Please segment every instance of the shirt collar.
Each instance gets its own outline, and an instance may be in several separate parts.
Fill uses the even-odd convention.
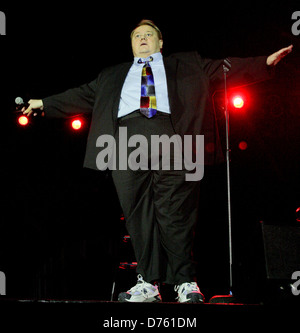
[[[156,52],[158,53],[155,53],[146,58],[134,57],[134,64],[137,65],[144,65],[139,63],[138,64],[139,59],[142,59],[143,62],[148,61],[151,56],[153,59],[154,60],[150,63],[157,63],[161,61],[162,61],[162,56],[161,52]]]

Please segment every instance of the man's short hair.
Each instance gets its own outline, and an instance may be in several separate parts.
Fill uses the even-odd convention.
[[[145,19],[144,19],[142,20],[141,20],[133,30],[131,33],[130,37],[132,38],[133,36],[133,32],[134,34],[135,29],[141,26],[146,25],[150,26],[155,29],[155,30],[157,33],[159,39],[162,40],[163,38],[162,39],[162,34],[159,28],[155,25],[153,21]]]

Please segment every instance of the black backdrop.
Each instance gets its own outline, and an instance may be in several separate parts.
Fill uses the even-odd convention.
[[[259,222],[286,224],[295,224],[295,209],[300,206],[299,169],[300,118],[299,113],[299,56],[300,36],[294,36],[291,31],[293,12],[300,9],[294,2],[260,4],[240,4],[231,3],[206,5],[195,2],[185,2],[174,8],[169,4],[161,8],[156,4],[73,4],[68,8],[64,5],[26,4],[14,6],[11,2],[0,8],[6,14],[7,36],[1,36],[1,166],[1,216],[0,270],[5,272],[7,280],[7,296],[14,298],[62,298],[109,299],[113,279],[119,259],[120,238],[124,232],[120,216],[121,212],[111,179],[103,174],[82,168],[85,145],[89,123],[87,118],[82,131],[73,133],[67,120],[34,119],[29,127],[22,128],[16,124],[14,97],[21,96],[25,99],[45,97],[79,85],[94,79],[102,68],[132,59],[129,36],[133,26],[143,18],[150,18],[161,28],[164,38],[164,55],[180,51],[198,50],[205,57],[247,56],[266,55],[294,43],[294,51],[278,66],[275,79],[245,88],[250,102],[245,111],[231,114],[233,238],[234,258],[234,286],[241,295],[259,297],[260,278],[264,275]],[[228,268],[226,170],[224,164],[206,168],[202,186],[199,222],[196,229],[194,256],[198,263],[198,276],[201,288],[207,296],[228,292]],[[220,105],[216,104],[217,117],[224,147],[224,119]],[[237,144],[243,140],[248,142],[248,149],[240,151]],[[221,100],[221,92],[214,97]]]

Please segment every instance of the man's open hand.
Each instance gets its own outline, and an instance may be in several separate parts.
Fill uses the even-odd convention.
[[[288,54],[292,51],[293,45],[290,45],[289,47],[283,48],[269,56],[267,59],[267,65],[272,66],[273,66],[277,65],[280,60],[282,59]]]

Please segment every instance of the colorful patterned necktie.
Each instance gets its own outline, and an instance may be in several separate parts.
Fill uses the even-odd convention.
[[[141,93],[140,108],[140,112],[148,118],[152,117],[156,114],[157,110],[156,102],[155,89],[154,80],[152,70],[150,64],[148,63],[154,60],[151,56],[148,61],[145,61],[145,65],[144,65],[142,70],[141,85]],[[141,58],[140,60],[139,58],[138,63],[144,63]]]

